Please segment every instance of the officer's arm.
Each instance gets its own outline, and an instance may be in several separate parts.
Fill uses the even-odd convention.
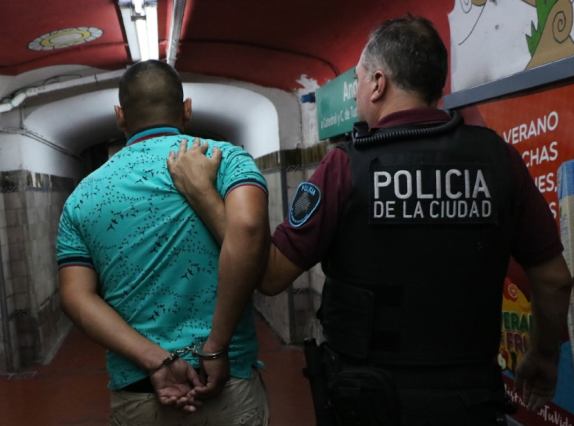
[[[158,367],[169,353],[150,341],[136,331],[112,308],[100,297],[97,291],[97,276],[95,271],[91,268],[79,266],[68,266],[60,269],[59,274],[59,286],[61,302],[63,309],[76,325],[95,341],[105,347],[130,359],[144,369],[149,371]]]
[[[270,296],[275,295],[287,289],[292,282],[305,271],[292,262],[273,244],[271,244],[266,270],[260,285],[258,288],[262,293]]]
[[[532,303],[532,310],[534,317],[534,325],[531,338],[531,348],[543,356],[555,356],[559,350],[560,341],[567,323],[567,316],[572,285],[572,279],[563,256],[559,255],[548,261],[536,266],[527,268],[526,272],[530,282]]]
[[[551,260],[525,270],[530,281],[533,318],[530,347],[517,368],[516,375],[516,387],[522,394],[523,399],[530,410],[537,411],[553,397],[557,380],[557,370],[560,348],[561,338],[566,328],[568,310],[572,285],[572,278],[563,257],[559,255]]]

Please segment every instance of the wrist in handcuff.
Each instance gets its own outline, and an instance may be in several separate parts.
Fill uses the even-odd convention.
[[[227,356],[228,350],[227,348],[214,352],[207,352],[200,348],[200,346],[194,346],[193,348],[174,351],[169,353],[167,357],[161,362],[159,366],[151,370],[150,371],[150,375],[153,374],[161,369],[170,365],[178,359],[180,358],[183,353],[189,352],[204,361],[209,360],[215,360]]]
[[[227,348],[222,349],[222,350],[210,352],[205,351],[198,346],[192,353],[192,354],[196,356],[202,360],[214,360],[227,356],[228,350]]]
[[[160,365],[150,370],[149,371],[150,376],[151,375],[155,373],[164,367],[168,366],[181,357],[175,352],[170,352],[166,358],[164,358]]]

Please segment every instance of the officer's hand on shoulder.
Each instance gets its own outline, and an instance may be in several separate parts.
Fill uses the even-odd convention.
[[[179,152],[171,152],[167,161],[167,166],[175,186],[187,199],[194,209],[198,207],[206,193],[213,191],[222,154],[218,148],[213,148],[213,152],[211,157],[205,156],[208,149],[208,144],[202,144],[196,138],[191,148],[187,150],[187,140],[181,140]]]

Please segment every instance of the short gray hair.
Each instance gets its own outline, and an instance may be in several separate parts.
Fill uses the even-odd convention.
[[[373,72],[378,69],[382,69],[391,80],[400,88],[418,93],[426,102],[430,103],[440,99],[447,75],[448,69],[447,51],[439,35],[429,20],[409,15],[404,17],[386,21],[372,32],[361,56],[361,63],[368,71]]]

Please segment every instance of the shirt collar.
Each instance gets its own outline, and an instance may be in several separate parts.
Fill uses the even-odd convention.
[[[161,136],[182,134],[180,130],[174,127],[168,126],[163,126],[159,127],[154,127],[141,130],[134,134],[127,140],[126,145],[127,146],[140,142],[144,140]]]
[[[440,124],[444,122],[448,122],[451,118],[447,112],[434,108],[429,107],[425,108],[417,108],[394,112],[382,118],[373,128],[380,128],[399,127],[407,125],[409,126],[413,126],[425,124]]]

